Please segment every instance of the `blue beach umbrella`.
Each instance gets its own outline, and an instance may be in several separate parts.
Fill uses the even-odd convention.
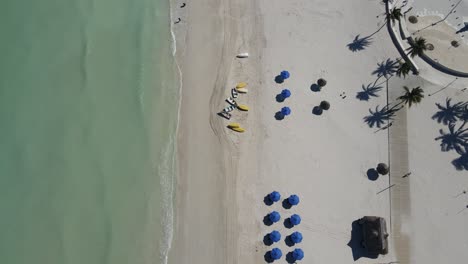
[[[281,92],[281,96],[285,98],[289,98],[291,95],[291,93],[289,89],[283,89]]]
[[[281,196],[279,192],[275,191],[274,191],[268,195],[268,198],[273,202],[278,202],[281,198]]]
[[[269,220],[274,223],[279,221],[280,219],[280,214],[276,211],[271,212],[268,216]]]
[[[294,194],[289,197],[288,198],[288,202],[290,205],[294,205],[293,206],[298,204],[300,200],[298,196]]]
[[[274,242],[277,242],[281,240],[281,234],[277,231],[276,230],[272,231],[269,235],[269,239]]]
[[[282,256],[282,251],[278,248],[273,248],[270,252],[270,256],[273,260],[277,260],[281,258]]]
[[[295,214],[293,214],[290,218],[290,220],[291,224],[295,226],[296,225],[300,224],[301,222],[301,217],[299,215]]]
[[[280,75],[282,79],[288,79],[290,77],[290,73],[287,71],[285,70],[281,72]]]
[[[285,116],[289,115],[291,113],[291,109],[288,107],[283,107],[281,110],[281,114]]]
[[[293,232],[290,237],[292,242],[296,244],[302,242],[303,237],[301,233],[299,232]]]
[[[304,257],[304,253],[302,249],[294,249],[293,253],[292,251],[292,256],[294,260],[302,260]]]

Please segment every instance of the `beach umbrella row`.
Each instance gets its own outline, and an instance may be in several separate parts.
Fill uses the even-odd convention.
[[[268,219],[273,223],[274,223],[278,222],[281,218],[280,214],[276,211],[274,211],[268,214]],[[301,223],[301,217],[297,214],[293,214],[289,219],[290,222],[293,226],[298,225]]]
[[[268,200],[273,203],[276,202],[280,201],[281,198],[281,194],[275,190],[267,195]],[[293,194],[287,198],[288,205],[289,204],[292,206],[298,205],[300,201],[299,195]]]
[[[273,248],[272,250],[268,252],[269,257],[274,261],[275,260],[279,260],[282,256],[283,255],[281,250],[278,248]],[[304,257],[304,253],[302,249],[296,248],[298,249],[294,249],[291,253],[292,258],[296,261],[298,260],[302,260]]]

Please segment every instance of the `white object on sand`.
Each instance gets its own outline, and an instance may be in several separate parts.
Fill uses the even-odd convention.
[[[237,58],[248,58],[249,57],[249,53],[239,53],[237,56]]]

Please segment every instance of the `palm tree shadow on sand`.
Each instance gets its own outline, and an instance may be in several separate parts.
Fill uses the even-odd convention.
[[[455,127],[455,123],[450,123],[448,127],[449,130],[447,134],[442,128],[439,132],[441,135],[435,139],[436,141],[441,140],[441,150],[444,152],[455,150],[458,154],[463,155],[468,145],[468,128],[464,128],[467,122],[464,122],[457,130]]]
[[[363,50],[369,46],[372,42],[372,38],[369,36],[360,38],[360,35],[357,35],[353,41],[351,43],[347,44],[348,49],[352,51],[353,52],[355,52]]]
[[[466,102],[460,102],[453,104],[451,102],[452,98],[447,98],[444,106],[438,103],[436,103],[436,105],[439,110],[439,111],[435,113],[432,117],[432,119],[437,121],[438,123],[442,123],[445,125],[455,122],[459,119],[466,119],[468,115],[466,112],[468,112],[468,103]]]
[[[362,91],[358,92],[356,96],[356,98],[360,100],[361,101],[367,101],[372,97],[379,97],[377,93],[380,92],[383,87],[378,85],[379,84],[373,84],[371,83],[366,86],[362,85]]]
[[[368,124],[370,128],[373,128],[375,125],[378,129],[379,128],[387,122],[393,119],[397,110],[399,110],[399,108],[395,109],[396,108],[388,108],[388,106],[386,106],[379,110],[379,106],[377,106],[373,112],[370,108],[369,111],[370,115],[363,118],[364,122]]]
[[[387,79],[392,76],[397,72],[398,68],[398,62],[391,59],[387,59],[387,60],[381,62],[377,64],[377,69],[371,73],[373,74],[371,75],[377,75],[378,78],[383,77],[384,77]]]
[[[464,148],[460,154],[460,157],[459,157],[451,162],[455,167],[456,169],[460,171],[463,170],[467,170],[468,172],[468,144],[464,146]]]

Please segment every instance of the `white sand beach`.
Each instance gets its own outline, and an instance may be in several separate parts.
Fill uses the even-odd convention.
[[[204,0],[196,3],[188,3],[182,13],[184,20],[175,34],[183,41],[178,42],[178,56],[183,74],[182,104],[178,146],[179,156],[179,172],[176,195],[176,221],[174,238],[169,263],[266,263],[263,255],[274,247],[280,248],[284,255],[296,248],[302,248],[306,254],[303,263],[455,263],[468,259],[467,210],[463,210],[468,204],[468,170],[457,170],[452,162],[462,155],[453,151],[441,151],[439,129],[448,132],[448,124],[438,120],[436,102],[444,107],[447,98],[452,98],[451,104],[468,101],[467,79],[453,77],[437,71],[420,59],[414,58],[421,73],[402,78],[396,76],[390,65],[400,57],[385,27],[352,52],[349,43],[372,34],[382,25],[385,6],[379,1],[360,0],[350,1],[261,0],[257,2]],[[353,222],[366,215],[385,217],[389,236],[389,253],[376,259],[357,256],[360,250],[349,246]],[[395,106],[404,86],[423,88],[425,96],[421,103],[397,111],[393,120],[375,119],[385,130],[365,122],[364,118],[390,104]],[[240,123],[248,130],[241,135],[226,129],[227,121],[216,115],[226,104],[224,100],[233,86],[240,81],[248,82],[249,94],[239,96],[238,102],[248,104],[251,108],[249,112],[234,111],[231,121]],[[273,230],[279,230],[284,237],[295,231],[303,232],[304,241],[291,248],[282,241],[272,246],[263,245],[263,237]],[[279,191],[284,199],[293,193],[299,195],[301,202],[296,208],[284,209],[279,202],[268,207],[263,201],[266,194],[274,190]],[[366,172],[382,162],[390,165],[390,174],[370,179]],[[279,211],[283,219],[269,227],[263,223],[263,217],[273,210]],[[291,229],[284,227],[283,220],[294,213],[301,214],[302,223]],[[358,99],[357,94],[366,86],[377,86],[375,96]],[[292,97],[278,103],[275,98],[283,88],[291,89]],[[293,112],[282,120],[275,119],[275,114],[284,106],[289,106]],[[312,111],[324,99],[332,106],[318,116]],[[288,70],[292,76],[279,85],[274,78],[283,70]],[[312,91],[311,86],[320,78],[325,78],[328,84],[320,91]],[[245,51],[251,53],[248,59],[236,59],[235,54]],[[464,123],[458,119],[456,129]],[[284,256],[278,263],[287,263]]]

